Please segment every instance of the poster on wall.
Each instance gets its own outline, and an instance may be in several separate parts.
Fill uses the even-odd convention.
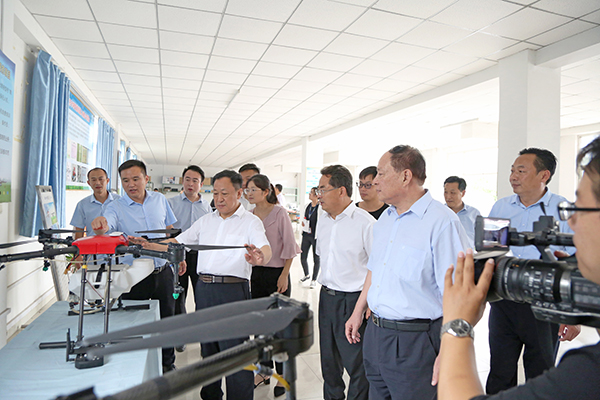
[[[308,167],[306,171],[306,195],[307,199],[309,194],[312,187],[318,187],[319,185],[319,181],[321,176],[319,168],[312,168]]]
[[[94,116],[73,93],[70,92],[68,118],[67,166],[67,189],[88,189],[87,180],[87,172],[92,168],[95,161],[95,152],[92,151],[94,146]]]
[[[15,64],[0,50],[0,203],[11,201],[11,184],[12,162],[13,121],[14,85]]]

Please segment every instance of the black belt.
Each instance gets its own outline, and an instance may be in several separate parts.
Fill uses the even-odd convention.
[[[215,283],[239,283],[248,282],[248,280],[242,278],[231,276],[221,276],[206,274],[200,274],[199,279],[204,283],[210,284]]]
[[[169,264],[165,264],[160,267],[154,269],[153,274],[158,274],[162,272],[163,270],[169,266]]]
[[[374,314],[372,314],[372,318],[373,322],[376,326],[381,327],[386,329],[390,329],[398,331],[417,332],[425,332],[430,330],[431,324],[438,320],[424,319],[402,320],[392,320],[381,318]]]
[[[347,292],[334,290],[322,285],[320,289],[329,295],[333,296],[338,295],[345,295],[359,293],[361,292]]]

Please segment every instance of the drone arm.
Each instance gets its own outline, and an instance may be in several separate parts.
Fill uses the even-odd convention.
[[[76,246],[67,246],[69,247],[54,248],[50,248],[38,251],[5,255],[0,255],[0,262],[3,263],[16,261],[21,260],[28,260],[34,258],[51,258],[57,255],[64,254],[77,254],[80,252]]]
[[[115,252],[116,255],[125,254],[132,254],[135,256],[145,256],[158,258],[165,259],[172,263],[179,263],[185,259],[185,250],[183,245],[169,245],[169,250],[171,251],[166,252],[162,251],[152,250],[145,249],[138,245],[128,246],[121,245],[116,247]]]

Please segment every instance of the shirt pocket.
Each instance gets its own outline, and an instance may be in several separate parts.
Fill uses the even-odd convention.
[[[406,245],[402,245],[397,253],[398,261],[393,264],[393,273],[402,281],[417,281],[421,280],[425,261],[427,255],[426,251]]]

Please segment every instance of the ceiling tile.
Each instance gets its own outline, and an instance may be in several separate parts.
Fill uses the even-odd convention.
[[[300,2],[302,0],[288,0],[284,1],[278,0],[229,0],[227,3],[226,13],[239,16],[256,18],[273,21],[285,22],[292,14]]]
[[[595,23],[600,24],[600,11],[597,11],[580,18],[583,20]]]
[[[256,60],[260,59],[267,48],[268,45],[261,43],[256,43],[245,41],[236,40],[221,38],[217,38],[215,44],[214,49],[212,54],[216,55],[241,58],[244,59]]]
[[[347,73],[333,82],[336,84],[362,88],[371,86],[381,80],[381,78],[371,76],[354,74],[352,73]]]
[[[401,92],[415,86],[415,83],[413,82],[406,81],[395,79],[386,78],[374,84],[370,88],[378,90],[388,90],[396,92]]]
[[[300,26],[290,24],[286,24],[272,43],[284,46],[295,47],[320,51],[335,38],[338,34],[337,32],[326,30]]]
[[[501,20],[486,28],[484,31],[493,34],[505,37],[521,40],[525,40],[532,37],[563,24],[569,21],[569,18],[550,13],[529,8],[525,8]]]
[[[202,85],[202,90],[205,91],[221,93],[226,93],[233,94],[239,89],[239,85],[235,84],[218,83],[212,82],[208,82],[204,81]]]
[[[98,42],[102,42],[102,37],[95,22],[90,21],[70,20],[62,18],[51,17],[36,15],[35,18],[40,24],[46,33],[52,38],[60,38]]]
[[[83,80],[87,82],[90,81],[107,82],[116,83],[120,83],[119,75],[115,72],[94,71],[88,70],[80,70],[76,71]]]
[[[350,70],[362,62],[365,58],[348,56],[324,52],[320,52],[308,65],[309,67],[325,69],[337,71],[346,72]]]
[[[536,50],[540,48],[540,46],[534,44],[523,42],[518,42],[518,43],[505,49],[491,54],[485,57],[486,59],[495,60],[499,60],[506,57],[524,50],[529,49]]]
[[[150,28],[156,28],[156,10],[155,5],[137,2],[122,0],[88,0],[94,14],[95,18],[98,22],[103,22]]]
[[[116,67],[119,73],[125,73],[141,75],[160,76],[160,68],[158,64],[140,63],[136,62],[124,61],[115,61]]]
[[[94,91],[98,90],[115,91],[122,92],[123,90],[123,85],[120,83],[103,82],[95,81],[87,81],[86,84],[90,89]]]
[[[441,86],[448,83],[459,79],[465,76],[461,74],[451,73],[446,73],[436,78],[427,81],[427,84],[437,86]]]
[[[178,66],[194,68],[206,68],[208,60],[208,55],[188,53],[165,50],[161,50],[161,64],[164,65]]]
[[[370,9],[348,28],[346,32],[380,39],[393,40],[408,32],[423,21],[416,18],[408,17],[384,11]]]
[[[459,74],[464,75],[468,75],[488,68],[492,66],[497,64],[496,62],[484,59],[479,59],[479,60],[460,68],[454,70],[453,72]]]
[[[225,15],[219,30],[219,36],[225,38],[252,41],[262,43],[271,43],[283,25],[278,22],[260,20],[235,16]]]
[[[518,43],[516,40],[505,38],[484,33],[477,32],[445,48],[444,50],[454,53],[462,54],[466,56],[483,57],[502,50]]]
[[[108,43],[137,46],[146,47],[157,48],[158,44],[158,36],[156,30],[152,29],[115,25],[103,23],[98,23],[99,26],[102,32],[105,42]]]
[[[477,61],[477,57],[466,56],[458,54],[446,52],[447,51],[439,51],[412,65],[419,67],[434,69],[440,71],[448,72],[471,63]]]
[[[79,0],[58,0],[50,1],[28,0],[22,0],[23,5],[28,9],[31,14],[39,14],[49,16],[87,20],[93,21],[93,16],[88,6],[87,2],[83,2]]]
[[[161,87],[161,81],[158,76],[146,76],[142,75],[130,74],[120,73],[120,77],[125,84],[133,84],[151,86],[156,86]]]
[[[160,96],[162,95],[161,88],[153,86],[136,85],[130,84],[126,84],[124,89],[128,92],[126,93],[146,94],[156,96]]]
[[[336,84],[330,84],[327,86],[318,92],[318,93],[338,96],[347,97],[353,96],[362,90],[361,88]]]
[[[208,68],[211,70],[234,72],[247,74],[251,72],[256,65],[256,61],[250,60],[239,59],[228,57],[216,56],[212,56],[209,63]]]
[[[226,3],[227,5],[227,0],[204,0],[200,1],[196,0],[157,0],[158,4],[175,6],[185,8],[190,8],[205,11],[209,11],[221,13],[225,8]],[[148,0],[149,2],[154,3],[155,0]]]
[[[426,19],[436,14],[456,1],[457,0],[435,0],[425,1],[403,0],[379,0],[374,6],[374,8],[393,12],[407,16],[409,16]]]
[[[252,74],[274,77],[283,78],[290,78],[297,74],[301,69],[303,67],[282,64],[278,64],[269,62],[261,61],[257,65]]]
[[[120,45],[108,44],[107,46],[113,59],[115,60],[130,61],[145,63],[158,64],[159,62],[159,55],[158,50],[154,49],[140,47],[126,46]]]
[[[600,9],[600,3],[596,0],[588,0],[568,1],[568,2],[557,0],[541,0],[532,5],[532,7],[555,13],[575,18],[578,18],[582,16],[598,10]]]
[[[457,27],[461,27],[473,30],[478,30],[484,28],[505,17],[523,8],[523,6],[507,2],[494,0],[459,0],[430,19],[430,20]]]
[[[340,31],[347,27],[366,11],[366,8],[362,7],[328,1],[316,0],[303,0],[298,8],[289,20],[290,23],[304,26],[336,30]]]
[[[198,34],[212,36],[216,35],[221,19],[221,15],[217,13],[178,8],[166,6],[158,6],[159,26],[160,30],[166,30],[194,34]]]
[[[578,20],[573,20],[573,21],[565,24],[546,32],[531,38],[527,41],[544,46],[546,46],[553,43],[572,36],[595,27],[598,25]]]
[[[289,79],[263,76],[252,74],[248,78],[243,86],[252,86],[257,87],[278,89],[285,85]]]
[[[161,30],[160,33],[160,48],[164,50],[169,50],[193,53],[210,54],[213,45],[214,39],[213,37],[174,32],[169,32]]]
[[[98,71],[114,72],[115,68],[112,61],[109,59],[102,59],[85,57],[71,56],[66,56],[70,64],[76,69],[80,69]]]
[[[368,57],[380,50],[386,45],[388,44],[388,41],[343,33],[342,33],[327,46],[325,50],[332,53],[360,57]]]
[[[292,79],[283,87],[287,90],[292,90],[308,92],[317,92],[323,88],[327,85],[327,83],[319,82],[313,82],[296,79]]]
[[[71,55],[87,57],[102,58],[108,59],[110,56],[104,43],[91,42],[87,41],[76,40],[55,38],[53,41],[64,55]]]
[[[411,81],[417,83],[425,82],[429,80],[444,75],[441,71],[430,69],[417,67],[413,66],[410,66],[390,77],[394,79],[406,81]]]
[[[212,82],[234,84],[241,85],[245,80],[248,74],[235,73],[231,72],[219,71],[208,69],[205,76],[205,81]]]
[[[433,49],[410,45],[402,43],[392,42],[384,48],[373,55],[371,59],[393,63],[409,65],[435,52]]]
[[[174,78],[170,78],[163,76],[162,79],[162,85],[164,88],[175,89],[194,90],[196,91],[200,89],[201,82],[199,81],[179,79]]]
[[[391,75],[397,72],[407,66],[406,64],[389,63],[387,62],[369,59],[352,69],[351,73],[373,76],[383,78]]]
[[[316,82],[328,83],[340,77],[343,73],[338,71],[334,71],[305,67],[294,76],[294,79]]]
[[[309,62],[319,53],[315,51],[274,45],[270,45],[262,58],[263,61],[268,61],[301,66],[305,66]]]
[[[471,31],[429,21],[426,21],[402,37],[397,41],[408,44],[436,49],[440,49],[464,38],[472,33]]]
[[[193,68],[165,65],[161,66],[162,76],[168,78],[175,78],[183,80],[185,79],[192,80],[201,81],[204,76],[204,69]]]

